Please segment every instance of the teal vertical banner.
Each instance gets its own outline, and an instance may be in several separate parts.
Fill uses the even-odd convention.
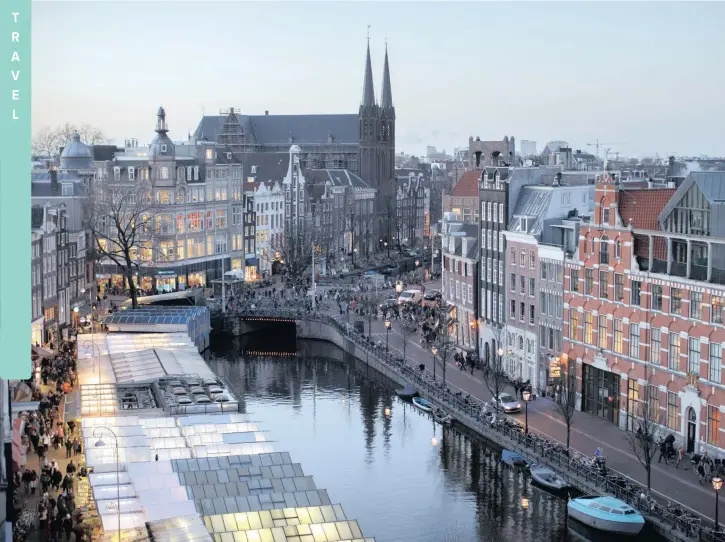
[[[0,40],[4,67],[0,89],[0,377],[7,379],[25,379],[31,376],[30,344],[31,336],[31,181],[31,0],[1,0],[0,5]]]

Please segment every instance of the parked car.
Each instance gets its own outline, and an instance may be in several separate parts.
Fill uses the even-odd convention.
[[[497,410],[501,410],[505,413],[512,413],[521,411],[521,404],[514,397],[507,393],[501,393],[496,397],[492,398],[491,402]]]
[[[379,305],[379,309],[384,312],[391,310],[394,306],[398,304],[398,299],[395,297],[391,297],[387,299],[386,299]]]
[[[439,305],[442,298],[442,292],[435,290],[429,290],[424,294],[422,303],[421,303],[423,307],[429,306],[436,307]]]
[[[398,299],[398,304],[413,303],[420,303],[423,298],[423,294],[421,290],[408,289],[401,293]]]

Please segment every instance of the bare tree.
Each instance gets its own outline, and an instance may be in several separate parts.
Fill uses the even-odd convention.
[[[579,381],[574,373],[567,373],[563,380],[559,394],[555,399],[554,404],[554,414],[560,418],[565,423],[567,435],[566,438],[566,448],[570,449],[570,440],[571,428],[574,422],[574,417],[578,403],[579,395]]]
[[[303,228],[287,227],[284,232],[280,237],[279,242],[272,248],[278,260],[283,266],[285,272],[289,278],[296,282],[300,281],[310,268],[312,264],[312,258],[315,245],[315,239],[309,228]]]
[[[78,133],[82,141],[89,145],[109,143],[109,139],[105,136],[101,130],[88,124],[78,125],[70,123],[64,123],[66,124],[53,128],[46,126],[42,127],[35,135],[32,142],[32,151],[35,156],[55,156],[60,153],[60,149],[69,143],[74,133]]]
[[[438,318],[435,327],[435,338],[433,342],[433,346],[435,350],[434,358],[442,369],[443,386],[445,387],[446,381],[446,375],[447,363],[455,355],[455,347],[450,328],[458,322],[450,319],[448,313],[444,310],[438,310]]]
[[[372,293],[362,297],[359,304],[363,317],[367,319],[368,323],[368,338],[371,338],[372,325],[372,321],[376,319],[378,314],[379,306],[382,301],[381,296]]]
[[[503,346],[505,343],[501,338],[504,334],[503,327],[491,326],[490,329],[494,335],[496,343],[499,347],[500,353],[496,351],[492,352],[487,366],[484,369],[484,382],[487,388],[494,398],[499,396],[503,392],[508,381],[508,377],[504,368],[504,358],[506,351]]]
[[[400,320],[399,328],[399,332],[402,338],[403,344],[403,360],[405,363],[406,355],[406,349],[409,338],[414,335],[416,331],[416,326],[414,322],[403,316]]]
[[[660,440],[668,433],[664,425],[664,417],[660,411],[656,393],[656,388],[648,381],[644,392],[645,400],[636,404],[634,410],[635,419],[631,431],[625,432],[625,438],[630,449],[644,468],[647,475],[647,489],[651,490],[651,481],[652,463],[660,447]]]
[[[118,266],[128,286],[133,308],[138,307],[138,289],[134,281],[134,271],[139,272],[139,265],[144,249],[153,251],[153,236],[155,217],[155,211],[151,196],[150,186],[106,185],[96,184],[91,195],[92,210],[85,226],[91,233],[93,241],[93,252],[98,261],[109,260]]]

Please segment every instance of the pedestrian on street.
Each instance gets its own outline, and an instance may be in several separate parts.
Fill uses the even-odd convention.
[[[66,458],[71,458],[72,442],[70,439],[66,439],[65,443],[66,453]]]
[[[697,471],[700,478],[698,483],[702,484],[705,479],[705,467],[704,463],[703,458],[699,462],[697,466]]]
[[[684,446],[681,446],[678,450],[677,455],[677,459],[676,463],[675,468],[678,468],[685,455]],[[686,466],[685,469],[686,471]]]
[[[668,458],[666,445],[664,441],[660,443],[659,448],[659,454],[658,463],[660,463],[664,457],[664,459],[666,464],[668,464]]]

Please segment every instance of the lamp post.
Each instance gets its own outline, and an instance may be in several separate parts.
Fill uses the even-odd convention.
[[[713,477],[711,482],[716,495],[715,504],[715,532],[719,532],[719,513],[718,515],[719,509],[719,492],[723,485],[723,480],[719,477]]]
[[[531,394],[529,390],[525,390],[522,394],[523,399],[525,403],[525,434],[528,434],[528,403],[531,397]]]
[[[386,335],[386,352],[390,351],[389,350],[389,335],[391,327],[391,323],[390,319],[386,319],[385,321]]]
[[[433,357],[433,371],[434,381],[436,378],[436,355],[438,351],[438,350],[434,345],[431,350]]]
[[[118,540],[121,541],[121,521],[120,498],[120,471],[119,454],[118,437],[110,428],[103,426],[97,426],[93,432],[93,436],[98,438],[95,444],[95,447],[104,447],[106,444],[97,433],[102,429],[108,431],[114,438],[116,453],[116,463],[117,485],[117,510],[118,532]]]

